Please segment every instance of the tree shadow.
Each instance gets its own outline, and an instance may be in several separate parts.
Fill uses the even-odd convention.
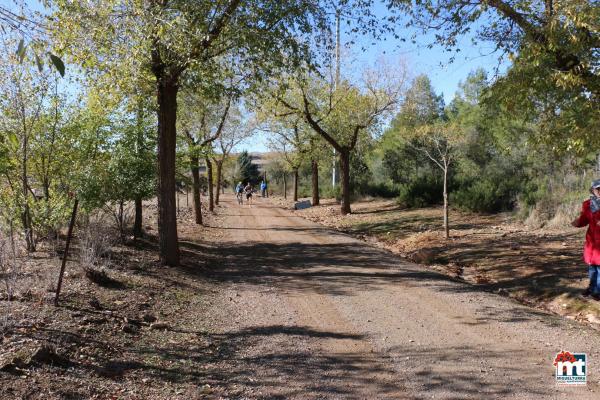
[[[410,287],[426,287],[434,292],[463,293],[479,293],[483,292],[504,293],[516,291],[523,297],[515,297],[519,302],[535,306],[540,304],[528,303],[526,293],[533,299],[550,297],[560,293],[576,296],[578,291],[577,280],[579,272],[575,270],[560,276],[566,264],[550,262],[544,263],[536,273],[524,275],[509,269],[502,281],[482,284],[469,284],[460,278],[436,271],[431,268],[403,260],[396,255],[351,239],[345,243],[326,244],[310,243],[270,243],[266,242],[226,243],[210,247],[190,242],[182,244],[181,248],[187,262],[182,267],[186,272],[217,283],[226,282],[258,286],[275,286],[284,292],[293,294],[312,293],[335,296],[353,296],[363,291],[374,291],[386,289],[391,285]],[[561,322],[547,312],[516,306],[503,311],[504,315],[497,315],[490,309],[476,322],[483,324],[492,319],[507,322],[520,322],[536,316],[548,326],[556,326]],[[455,246],[471,257],[490,257],[489,249],[476,248],[464,249],[458,244],[443,242],[439,247],[431,246],[433,253],[445,254]],[[493,256],[495,263],[504,263],[518,269],[517,260],[520,254],[510,253]],[[199,257],[205,257],[207,263],[200,269],[194,262]],[[520,259],[520,263],[528,263],[529,259]],[[290,231],[303,230],[294,226]],[[538,282],[537,286],[532,286],[532,280]]]
[[[511,351],[493,351],[472,346],[452,346],[434,347],[412,346],[396,346],[389,349],[388,354],[408,373],[405,377],[414,393],[411,398],[417,399],[434,398],[459,399],[505,398],[527,394],[527,398],[547,398],[554,393],[552,377],[549,373],[547,381],[536,384],[540,379],[540,371],[546,366],[534,365],[527,365],[519,361],[519,355],[524,355],[523,359],[533,359],[534,353],[532,350],[532,357],[527,357],[528,349],[516,348]],[[497,378],[499,374],[506,377],[510,377],[510,381]]]
[[[151,380],[153,385],[177,384],[181,386],[207,384],[227,393],[227,398],[251,394],[251,398],[329,398],[333,397],[356,398],[356,388],[367,388],[374,398],[399,398],[404,389],[401,383],[384,378],[395,372],[380,362],[378,354],[345,352],[330,354],[321,354],[306,348],[304,344],[313,339],[327,339],[364,340],[364,335],[325,331],[302,326],[268,325],[212,334],[176,327],[169,332],[170,339],[168,343],[147,338],[114,349],[112,343],[92,340],[92,336],[57,330],[41,330],[27,336],[31,339],[48,340],[73,353],[75,349],[93,342],[98,351],[93,359],[77,360],[70,369],[79,375],[84,374],[118,383],[125,383],[144,377]],[[97,392],[98,388],[87,387],[88,392],[79,394],[85,397]],[[276,344],[268,347],[262,342]],[[58,367],[51,367],[58,373]]]
[[[392,283],[410,285],[425,281],[429,283],[453,281],[449,277],[440,273],[412,266],[381,250],[355,242],[331,244],[281,243],[252,242],[243,244],[233,243],[209,248],[199,244],[189,242],[180,244],[186,261],[181,268],[190,274],[199,275],[216,282],[231,282],[255,285],[274,285],[286,292],[315,292],[323,294],[352,296],[358,290],[377,290]],[[201,256],[211,258],[203,268],[198,268],[194,260]]]

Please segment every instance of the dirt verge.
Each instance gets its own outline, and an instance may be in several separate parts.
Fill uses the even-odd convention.
[[[295,211],[297,215],[343,232],[388,250],[409,260],[490,291],[509,296],[527,305],[546,310],[600,328],[600,303],[590,298],[585,298],[580,294],[587,285],[587,268],[581,259],[585,230],[570,227],[532,228],[519,221],[510,213],[486,215],[452,211],[450,215],[451,239],[445,241],[441,225],[442,217],[442,208],[432,208],[409,210],[400,208],[391,200],[372,199],[353,204],[353,214],[342,217],[335,200],[325,199],[321,206]],[[279,205],[291,209],[293,203],[276,198]]]

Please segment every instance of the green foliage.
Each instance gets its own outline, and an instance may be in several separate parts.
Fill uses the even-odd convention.
[[[108,185],[106,186],[110,200],[134,200],[138,197],[143,199],[147,199],[154,195],[156,190],[155,184],[156,176],[156,165],[154,153],[148,148],[142,145],[139,150],[129,142],[130,138],[126,137],[117,143],[116,147],[112,153],[110,161],[108,164]]]
[[[459,208],[471,211],[491,213],[512,210],[516,204],[518,194],[523,190],[523,177],[516,174],[510,174],[511,170],[494,169],[491,165],[478,179],[468,182],[457,182],[458,189],[453,190],[451,197],[451,203]]]
[[[462,209],[479,212],[496,212],[514,209],[520,199],[527,197],[527,202],[536,201],[531,181],[534,176],[541,176],[540,171],[532,170],[531,165],[543,166],[549,159],[535,154],[536,148],[527,142],[532,130],[528,122],[508,114],[505,108],[492,100],[490,89],[485,72],[477,69],[459,87],[459,91],[451,103],[441,113],[440,104],[427,79],[422,77],[416,80],[409,91],[411,100],[404,102],[390,129],[385,132],[377,143],[372,164],[376,165],[382,176],[379,181],[391,188],[398,188],[399,203],[409,207],[416,207],[437,204],[441,201],[441,186],[440,167],[425,154],[435,155],[438,151],[435,144],[412,132],[434,124],[453,125],[460,133],[460,140],[454,143],[454,163],[449,175],[450,204]]]
[[[413,80],[412,85],[408,90],[404,99],[401,105],[401,109],[392,121],[392,129],[413,129],[416,127],[435,122],[443,118],[444,114],[444,103],[443,96],[435,93],[430,80],[426,75],[420,75]]]
[[[482,0],[424,0],[415,2],[391,1],[391,7],[411,14],[410,24],[428,31],[435,30],[436,42],[450,50],[459,51],[458,46],[461,37],[476,27],[474,43],[481,41],[488,42],[498,51],[499,56],[507,56],[512,63],[507,73],[494,84],[491,91],[492,101],[506,107],[506,112],[515,115],[519,118],[526,117],[536,125],[535,141],[549,145],[557,152],[582,155],[591,147],[596,148],[600,145],[598,130],[600,126],[600,117],[597,111],[600,107],[600,58],[598,52],[600,45],[600,7],[597,1],[583,0],[559,1],[515,0],[490,1]]]
[[[414,79],[401,106],[399,111],[393,120],[390,128],[384,132],[378,143],[378,149],[375,156],[381,160],[380,170],[384,175],[383,183],[387,183],[387,187],[397,190],[399,203],[407,207],[420,207],[437,204],[441,201],[443,189],[442,172],[438,163],[434,159],[440,156],[440,151],[449,142],[444,138],[437,138],[436,133],[444,131],[442,127],[446,119],[443,100],[441,96],[436,94],[428,77],[422,75]]]
[[[243,151],[238,157],[237,161],[239,169],[238,175],[236,178],[236,182],[242,182],[243,184],[250,183],[253,185],[255,185],[259,183],[261,179],[261,175],[257,165],[252,163],[252,159],[247,151]]]
[[[111,134],[119,133],[118,136],[112,136],[110,141],[106,141],[106,147],[96,155],[95,161],[84,167],[81,181],[80,194],[84,208],[98,208],[109,202],[132,201],[137,198],[148,199],[156,193],[156,167],[154,121],[149,111],[138,104],[138,108],[134,114],[128,113],[111,122]]]
[[[375,197],[390,198],[394,198],[399,196],[400,190],[399,186],[385,182],[381,182],[375,183],[370,181],[362,190],[361,194],[365,195],[369,195]]]
[[[371,172],[366,162],[368,148],[359,147],[350,157],[350,186],[353,195],[366,194],[370,193],[370,185],[373,180]]]
[[[438,204],[442,202],[443,183],[438,174],[434,175],[427,174],[417,176],[410,180],[409,182],[399,185],[398,203],[403,206],[411,208],[422,207]]]
[[[433,174],[438,173],[434,164],[424,153],[415,149],[415,146],[400,142],[393,146],[385,145],[382,151],[383,155],[381,172],[395,184],[407,184],[415,177],[424,173]]]

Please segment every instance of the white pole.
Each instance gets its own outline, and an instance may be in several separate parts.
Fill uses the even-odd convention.
[[[336,11],[336,38],[335,59],[336,63],[334,89],[338,88],[340,81],[340,11],[338,8]],[[336,183],[336,150],[333,148],[332,176],[332,187],[335,187]]]

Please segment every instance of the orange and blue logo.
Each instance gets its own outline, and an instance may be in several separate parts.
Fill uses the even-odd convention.
[[[562,385],[585,385],[587,382],[587,358],[585,353],[571,353],[566,351],[562,351],[556,355],[553,365],[556,367],[556,383]]]

